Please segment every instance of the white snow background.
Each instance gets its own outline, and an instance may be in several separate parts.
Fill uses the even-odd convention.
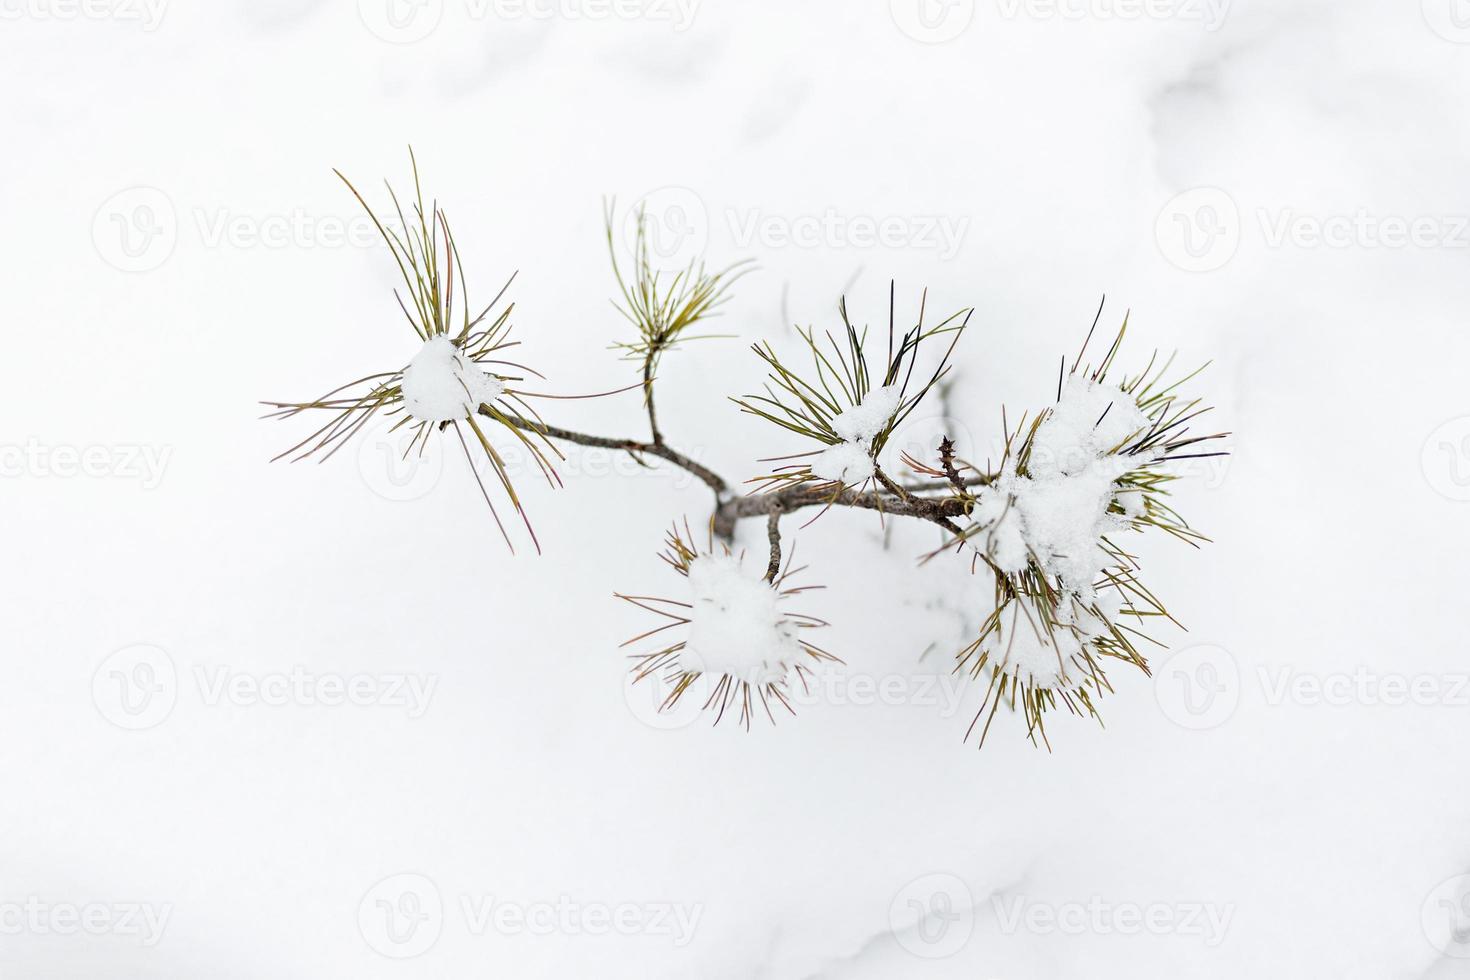
[[[1451,2],[1020,0],[558,4],[427,0],[390,10],[382,0],[0,0],[0,464],[0,613],[0,977],[29,978],[790,978],[1433,977],[1470,975],[1470,799],[1462,755],[1470,727],[1465,627],[1470,484],[1469,37]],[[1214,403],[1234,454],[1178,489],[1179,509],[1215,542],[1198,551],[1156,535],[1138,540],[1147,582],[1186,626],[1154,660],[1155,679],[1114,667],[1105,725],[1053,714],[1050,755],[999,718],[983,751],[961,740],[979,696],[938,686],[988,592],[913,559],[938,542],[930,530],[839,511],[788,537],[826,590],[804,596],[847,680],[777,725],[657,727],[646,698],[626,697],[624,640],[651,624],[611,593],[672,594],[680,582],[654,555],[671,520],[703,521],[710,495],[684,474],[573,448],[557,493],[516,457],[545,556],[507,555],[455,444],[436,443],[440,465],[395,471],[371,434],[323,465],[266,463],[310,426],[258,420],[260,399],[302,399],[409,359],[418,346],[390,296],[397,271],[330,170],[339,166],[378,204],[384,176],[405,187],[408,143],[454,227],[477,295],[488,299],[514,269],[518,352],[561,394],[607,390],[636,380],[608,345],[624,338],[601,234],[602,195],[649,209],[715,262],[757,258],[712,339],[665,357],[658,392],[668,439],[740,480],[801,445],[724,399],[758,389],[757,339],[796,353],[792,323],[832,326],[844,287],[855,319],[880,327],[892,278],[901,311],[976,308],[952,387],[953,435],[982,458],[1011,412],[1045,407],[1103,292],[1109,330],[1132,310],[1124,370],[1161,348],[1215,363],[1191,388]],[[635,394],[542,406],[552,422],[607,434],[643,436]],[[937,404],[894,442],[922,444],[944,427]],[[873,244],[861,224],[887,219],[896,233]],[[786,240],[821,220],[832,241]]]

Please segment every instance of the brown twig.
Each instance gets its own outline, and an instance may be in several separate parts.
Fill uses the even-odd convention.
[[[714,534],[726,542],[732,539],[736,523],[742,519],[771,515],[773,508],[785,513],[815,506],[839,506],[875,510],[884,514],[930,521],[955,535],[961,532],[951,519],[965,513],[965,502],[951,497],[925,497],[902,487],[882,475],[885,492],[805,485],[744,496],[731,496],[728,482],[716,473],[665,444],[604,437],[580,433],[512,415],[504,415],[511,425],[546,437],[580,445],[621,450],[635,456],[648,455],[660,458],[684,469],[697,477],[716,493],[717,504],[713,519]]]
[[[962,493],[966,491],[966,485],[955,466],[955,454],[953,440],[946,436],[941,439],[939,450],[942,469],[951,484]]]
[[[644,358],[643,373],[643,385],[646,408],[653,444],[659,446],[663,446],[663,437],[658,426],[654,400],[653,375],[653,369],[654,355],[651,353]]]
[[[770,548],[770,558],[766,575],[766,580],[774,585],[780,572],[782,554],[779,521],[782,510],[780,500],[773,500],[769,511],[767,532]]]
[[[660,442],[654,443],[628,439],[607,438],[579,433],[512,415],[506,414],[505,418],[515,427],[551,438],[586,446],[616,449],[628,452],[636,457],[644,454],[659,457],[684,469],[697,477],[721,497],[728,493],[728,485],[724,479],[709,469]],[[482,407],[481,414],[486,414]]]

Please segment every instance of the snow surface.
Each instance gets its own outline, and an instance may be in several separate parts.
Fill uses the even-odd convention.
[[[407,411],[416,419],[435,422],[463,419],[477,412],[480,405],[493,402],[505,392],[505,386],[501,382],[484,371],[468,357],[447,337],[440,335],[427,340],[402,373],[402,391]]]
[[[1099,4],[929,4],[974,20],[944,43],[921,44],[894,24],[906,4],[705,0],[683,33],[656,19],[470,17],[468,3],[399,4],[443,21],[412,44],[383,42],[362,23],[385,3],[243,0],[169,4],[156,30],[76,4],[8,3],[0,30],[0,133],[5,384],[0,385],[0,573],[1,975],[28,980],[435,980],[446,977],[763,980],[1063,980],[1297,978],[1444,980],[1466,970],[1427,934],[1461,907],[1440,885],[1470,870],[1470,792],[1463,771],[1467,507],[1450,495],[1470,471],[1452,423],[1470,414],[1467,249],[1312,245],[1305,234],[1324,221],[1465,214],[1470,56],[1427,23],[1451,4],[1294,0],[1233,5],[1218,32],[1188,17],[1209,3]],[[546,553],[508,558],[458,447],[434,445],[414,468],[378,420],[322,467],[264,464],[315,426],[257,421],[258,399],[298,399],[408,360],[407,326],[390,293],[399,272],[329,168],[340,166],[376,207],[387,176],[403,194],[412,140],[429,194],[449,210],[476,301],[488,300],[514,269],[521,360],[560,395],[604,391],[636,381],[605,344],[630,337],[613,310],[600,214],[605,194],[689,216],[715,264],[756,257],[714,333],[662,363],[658,407],[671,441],[738,481],[791,443],[723,398],[760,390],[753,340],[798,346],[791,324],[836,325],[839,292],[863,324],[886,325],[890,278],[905,321],[927,286],[931,318],[973,304],[976,324],[956,350],[952,405],[922,404],[972,459],[999,458],[1000,408],[1044,405],[1107,290],[1099,338],[1133,308],[1120,370],[1139,371],[1154,347],[1213,364],[1190,389],[1220,404],[1210,428],[1235,430],[1233,458],[1192,461],[1171,502],[1212,541],[1199,550],[1150,534],[1128,536],[1146,582],[1189,629],[1154,628],[1153,678],[1113,666],[1103,728],[1060,712],[1047,718],[1053,752],[1032,748],[1002,711],[982,751],[960,741],[981,694],[952,680],[950,653],[975,637],[991,583],[961,561],[914,561],[941,542],[935,528],[844,511],[781,521],[817,592],[790,602],[834,623],[812,636],[847,663],[775,727],[657,720],[618,643],[657,624],[610,592],[673,593],[682,583],[654,554],[671,519],[708,515],[708,488],[666,467],[573,450],[554,493],[507,433],[496,433]],[[567,925],[499,932],[496,914],[564,901],[601,912],[668,901],[702,909],[692,936]],[[28,896],[46,903],[164,902],[173,909],[162,939],[16,928]],[[297,667],[337,679],[438,678],[426,711],[414,716],[384,684],[380,703],[313,704],[250,690]],[[599,401],[537,403],[553,424],[642,439],[648,428],[633,392]],[[1220,942],[1187,928],[1093,920],[1088,908],[1170,913],[1198,901],[1231,915]],[[1180,269],[1158,247],[1156,229],[1181,225],[1235,254],[1210,272]],[[434,941],[412,958],[381,955],[359,927],[363,907]],[[1427,703],[1339,682],[1360,672],[1441,692]],[[131,691],[132,731],[99,711],[94,686]],[[404,873],[436,886],[419,908],[374,886]],[[139,642],[168,653],[153,673],[109,658]],[[819,249],[794,236],[829,211],[846,220]],[[936,248],[944,221],[967,228],[952,256]],[[120,270],[119,234],[154,267]],[[740,531],[753,558],[766,530],[755,520]],[[1392,500],[1388,530],[1365,527]]]
[[[702,555],[691,562],[688,572],[692,601],[687,648],[680,656],[680,668],[715,675],[727,674],[755,685],[782,680],[791,668],[809,658],[798,642],[796,623],[785,618],[780,607],[781,594],[762,579],[764,568],[758,573],[745,569],[734,555]]]

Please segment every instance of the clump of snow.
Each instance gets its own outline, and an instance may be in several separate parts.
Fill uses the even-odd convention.
[[[971,522],[980,530],[972,540],[1007,574],[1023,571],[1029,560],[1028,543],[1022,528],[1022,521],[1012,493],[1013,485],[1017,479],[1008,470],[997,482],[978,491],[971,515]]]
[[[1038,428],[1032,441],[1028,470],[1033,476],[1046,477],[1079,473],[1091,466],[1095,460],[1119,450],[1128,439],[1148,430],[1152,423],[1138,407],[1134,397],[1115,386],[1097,383],[1073,374],[1064,387],[1061,398]]]
[[[1061,400],[1035,431],[1025,477],[1009,464],[997,480],[979,492],[971,518],[980,529],[971,539],[988,554],[1003,573],[1021,572],[1031,557],[1067,591],[1091,602],[1094,583],[1112,559],[1102,546],[1102,536],[1122,528],[1142,510],[1142,493],[1118,487],[1116,480],[1148,459],[1145,455],[1120,456],[1113,454],[1128,440],[1151,424],[1126,391],[1075,377],[1068,382]],[[1115,499],[1125,513],[1108,512]]]
[[[807,655],[797,639],[798,624],[781,616],[779,592],[769,583],[746,572],[733,555],[700,555],[689,564],[688,579],[693,593],[689,638],[680,662],[683,669],[715,675],[727,674],[754,685],[783,681],[789,669],[801,663]]]
[[[891,385],[872,389],[857,403],[835,416],[830,425],[842,441],[825,449],[810,466],[811,472],[821,478],[849,485],[860,482],[873,475],[875,466],[871,451],[871,441],[890,421],[900,405],[901,393],[899,386]]]
[[[505,389],[501,382],[484,371],[468,357],[446,336],[438,335],[427,340],[404,371],[401,385],[406,408],[410,415],[423,421],[438,422],[462,419],[474,414],[481,404],[492,402],[503,394]]]
[[[1023,600],[1013,600],[1002,609],[996,629],[986,638],[984,649],[990,654],[990,662],[1005,673],[1017,674],[1021,680],[1038,687],[1052,687],[1079,679],[1087,670],[1082,648],[1093,639],[1109,631],[1110,621],[1116,617],[1117,600],[1112,591],[1098,597],[1095,603],[1097,611],[1072,601],[1060,604],[1056,610],[1063,623],[1054,623],[1049,630],[1035,608]]]
[[[872,389],[855,405],[850,407],[834,417],[831,424],[834,431],[846,442],[854,444],[869,442],[887,424],[898,408],[901,398],[900,388],[895,384]]]
[[[848,442],[842,442],[824,449],[810,465],[811,472],[824,479],[849,484],[859,483],[873,474],[874,464],[866,449],[859,445]]]

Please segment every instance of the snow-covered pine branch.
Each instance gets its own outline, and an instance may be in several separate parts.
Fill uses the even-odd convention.
[[[460,254],[443,209],[424,200],[416,165],[409,213],[389,187],[397,225],[388,227],[347,182],[377,226],[401,272],[404,290],[394,295],[417,340],[399,352],[405,366],[358,379],[307,402],[269,402],[271,418],[320,413],[326,421],[280,457],[327,459],[378,415],[404,430],[404,455],[429,452],[431,440],[450,430],[465,456],[483,453],[499,487],[536,539],[497,445],[527,447],[549,485],[558,487],[559,442],[611,448],[683,468],[705,483],[715,495],[707,544],[698,550],[688,524],[669,533],[663,558],[681,578],[681,592],[670,597],[620,596],[659,617],[659,624],[623,645],[656,644],[633,658],[636,682],[662,676],[671,686],[665,709],[696,693],[716,722],[732,715],[748,728],[753,717],[791,708],[789,692],[823,662],[841,662],[805,637],[825,622],[788,607],[805,590],[791,585],[791,549],[782,549],[782,517],[809,508],[863,510],[933,523],[948,535],[948,544],[927,556],[952,561],[957,573],[989,575],[995,596],[976,639],[956,654],[957,666],[985,684],[985,698],[971,726],[982,742],[1000,708],[1016,709],[1033,741],[1046,742],[1045,714],[1060,705],[1077,714],[1097,716],[1097,701],[1111,689],[1104,665],[1121,661],[1148,671],[1136,643],[1148,618],[1170,618],[1158,598],[1138,580],[1138,562],[1114,540],[1121,534],[1160,530],[1194,545],[1203,540],[1166,502],[1174,460],[1221,454],[1200,447],[1224,434],[1191,435],[1189,424],[1209,409],[1176,393],[1196,373],[1166,384],[1170,361],[1115,384],[1107,380],[1126,334],[1127,318],[1098,367],[1083,364],[1098,319],[1057,386],[1055,401],[1007,432],[1005,454],[994,469],[957,458],[947,437],[931,459],[900,458],[913,477],[896,478],[884,451],[891,435],[946,375],[972,309],[926,324],[924,297],[914,326],[899,328],[891,287],[884,357],[874,361],[866,329],[854,326],[842,301],[839,334],[797,328],[811,368],[794,369],[770,343],[753,348],[770,372],[765,392],[732,399],[741,407],[809,445],[754,482],[756,492],[736,494],[737,483],[700,464],[664,440],[653,393],[663,355],[707,334],[696,329],[716,314],[748,267],[740,263],[712,273],[698,262],[671,278],[654,271],[641,228],[627,275],[618,262],[608,207],[608,239],[618,291],[614,303],[637,335],[615,346],[638,365],[639,382],[617,391],[642,391],[650,436],[627,438],[581,433],[547,423],[527,399],[580,397],[529,391],[524,385],[536,370],[505,358],[513,304],[501,305],[511,281],[473,316]],[[767,522],[769,561],[749,562],[730,548],[737,522],[749,518]],[[489,487],[478,487],[509,545]]]

